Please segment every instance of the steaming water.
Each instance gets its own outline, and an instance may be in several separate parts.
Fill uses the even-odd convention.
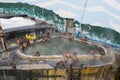
[[[25,54],[32,55],[34,55],[35,52],[38,51],[43,55],[60,55],[65,52],[74,52],[72,51],[76,50],[78,54],[89,54],[87,53],[91,50],[95,50],[97,54],[98,48],[97,50],[96,46],[82,42],[70,40],[65,38],[59,38],[55,37],[57,38],[53,38],[46,42],[40,42],[37,44],[33,45],[30,47],[29,47],[25,50]]]

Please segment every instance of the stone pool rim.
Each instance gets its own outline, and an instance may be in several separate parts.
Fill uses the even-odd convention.
[[[46,56],[43,55],[39,56],[35,56],[23,54],[25,53],[23,51],[23,53],[19,51],[21,50],[17,50],[17,55],[22,59],[26,59],[35,61],[36,60],[48,60],[59,59],[63,59],[63,60],[67,58],[63,58],[62,55],[44,55]],[[87,66],[90,67],[98,67],[108,65],[113,64],[115,60],[112,58],[110,61],[105,63],[105,64],[95,65]],[[78,55],[78,59],[88,59],[86,60],[94,59],[94,56],[90,55]],[[87,43],[87,44],[91,44],[96,45],[97,43],[98,42],[84,41],[83,41],[79,39],[75,38],[73,39],[78,41],[82,42],[80,41]],[[105,52],[104,58],[105,57],[107,57],[108,56],[107,51],[107,50],[104,46],[100,46]],[[102,55],[96,55],[96,59],[100,59]],[[52,36],[52,38],[55,37],[59,37],[57,36]],[[66,36],[66,38],[69,38],[69,36]],[[36,42],[40,42],[40,40],[39,40]],[[114,57],[114,56],[113,55],[113,57]]]

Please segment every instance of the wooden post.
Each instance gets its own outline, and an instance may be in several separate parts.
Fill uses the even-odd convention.
[[[68,32],[68,28],[70,27],[70,20],[66,20],[66,32]]]
[[[68,30],[67,31],[68,28],[68,20],[66,20],[66,33]]]
[[[73,19],[70,19],[66,18],[66,34],[68,32],[68,28],[72,28],[73,26]]]
[[[79,75],[80,79],[78,80],[82,80],[82,71],[84,64],[81,64],[80,67],[79,71]]]
[[[70,64],[70,66],[67,70],[67,80],[71,80],[72,70],[72,64]]]
[[[2,45],[3,51],[7,51],[6,43],[5,40],[3,30],[1,26],[0,27],[0,36]]]

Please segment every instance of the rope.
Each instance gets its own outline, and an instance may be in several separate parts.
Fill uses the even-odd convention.
[[[1,20],[0,22],[0,27],[1,25]]]
[[[83,12],[80,23],[80,31],[82,35],[82,31],[81,26],[84,16],[86,7],[88,0],[86,0],[86,3],[85,1]]]

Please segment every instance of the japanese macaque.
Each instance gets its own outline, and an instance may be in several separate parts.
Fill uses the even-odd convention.
[[[86,38],[88,37],[84,37],[80,40],[85,41],[89,40]]]
[[[40,56],[40,52],[36,51],[35,56]]]
[[[77,57],[77,52],[75,51],[72,53],[67,52],[62,54],[63,57],[66,58],[70,58]]]
[[[20,47],[19,49],[22,54],[24,51],[24,46],[20,46]]]
[[[16,63],[14,62],[10,62],[10,66],[12,66],[12,69],[16,69]]]
[[[72,62],[69,63],[75,64],[79,62],[78,58],[77,57],[77,52],[75,51],[72,53],[63,53],[62,57],[63,56],[65,58],[67,58],[67,61],[70,61],[69,58],[72,58]]]
[[[49,38],[51,38],[50,33],[49,31],[47,34],[47,38],[51,39]]]
[[[56,63],[55,67],[62,67],[66,68],[65,64],[68,62],[65,60],[64,61],[60,61]]]
[[[103,48],[101,47],[98,48],[101,55],[105,55],[105,52]]]
[[[101,55],[105,55],[105,52],[103,48],[101,47],[104,45],[100,44],[97,44],[97,47]]]
[[[23,43],[23,45],[26,49],[28,47],[28,43]]]
[[[21,46],[23,42],[24,38],[25,37],[20,37],[16,42],[18,46]]]
[[[46,37],[42,37],[42,41],[45,42],[49,39]]]
[[[93,55],[94,56],[95,55],[95,51],[94,50],[90,50],[89,53],[89,55]]]
[[[62,56],[65,58],[72,58],[73,55],[71,53],[65,52],[67,53],[63,53]]]
[[[69,37],[69,40],[74,40],[74,37]]]

